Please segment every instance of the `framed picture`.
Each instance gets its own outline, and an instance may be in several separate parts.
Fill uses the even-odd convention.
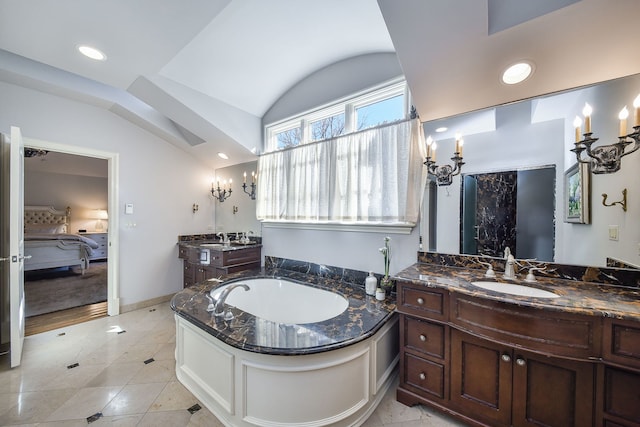
[[[585,224],[590,224],[590,172],[588,163],[576,163],[565,172],[565,222]]]

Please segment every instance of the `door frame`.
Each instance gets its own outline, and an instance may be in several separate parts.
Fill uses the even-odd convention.
[[[108,210],[109,214],[108,241],[108,270],[107,313],[110,317],[120,314],[119,281],[118,282],[119,272],[119,212],[118,208],[119,204],[119,153],[111,152],[90,148],[70,145],[24,137],[23,137],[24,145],[28,147],[63,153],[108,160]]]

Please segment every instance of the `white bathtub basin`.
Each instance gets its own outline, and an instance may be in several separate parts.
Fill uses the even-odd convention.
[[[277,279],[260,278],[237,281],[212,290],[210,295],[216,300],[225,287],[235,284],[247,284],[251,290],[247,291],[241,288],[234,289],[228,296],[225,303],[260,318],[274,322],[288,324],[302,324],[319,322],[330,319],[344,312],[348,307],[348,300],[339,294],[285,280]]]
[[[488,281],[479,281],[475,282],[471,282],[472,285],[484,289],[507,294],[522,296],[542,298],[558,298],[559,295],[548,291],[537,288],[509,283],[504,283]]]

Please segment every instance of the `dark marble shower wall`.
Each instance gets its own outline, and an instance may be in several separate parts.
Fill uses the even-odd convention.
[[[516,217],[517,187],[517,170],[508,172],[490,173],[471,175],[476,180],[477,192],[476,198],[475,221],[477,239],[477,254],[493,256],[502,256],[505,247],[509,247],[515,256],[516,242]]]

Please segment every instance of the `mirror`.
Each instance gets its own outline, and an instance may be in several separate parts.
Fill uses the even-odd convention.
[[[214,202],[216,206],[215,213],[215,231],[228,233],[245,232],[253,231],[253,236],[261,236],[261,223],[256,218],[256,201],[251,199],[249,195],[244,191],[242,186],[246,176],[247,191],[251,193],[252,172],[257,172],[257,161],[254,161],[217,169],[216,168],[215,175],[221,182],[231,179],[233,183],[231,196],[222,203],[216,200]]]
[[[468,219],[464,221],[465,201],[462,191],[463,185],[472,186],[471,179],[496,174],[537,170],[551,170],[551,188],[533,190],[540,197],[552,200],[553,212],[552,232],[544,234],[552,239],[552,261],[567,264],[606,266],[608,258],[634,267],[640,265],[640,224],[637,219],[640,214],[640,182],[637,178],[637,171],[640,166],[640,150],[623,158],[620,171],[610,174],[590,175],[591,190],[586,202],[590,203],[591,217],[590,223],[584,224],[565,222],[565,202],[564,173],[577,162],[575,154],[570,151],[575,142],[575,129],[573,123],[576,116],[581,116],[586,101],[593,107],[592,122],[593,137],[599,138],[597,144],[612,144],[618,141],[619,127],[618,113],[625,105],[631,112],[627,133],[633,132],[633,101],[640,91],[640,74],[590,86],[500,106],[458,116],[423,123],[425,135],[437,140],[437,164],[452,164],[455,132],[461,132],[464,141],[462,173],[455,177],[451,186],[427,185],[421,235],[430,243],[427,249],[443,253],[456,254],[474,251],[461,250],[465,245],[464,222],[473,227],[477,225]],[[538,224],[525,233],[519,225],[508,233],[522,234],[521,240],[531,246],[539,245],[534,240],[541,235]],[[626,187],[628,204],[626,213],[619,205],[605,207],[602,202],[605,193],[611,201],[618,200]],[[437,128],[447,127],[445,132],[436,132]],[[525,252],[517,258],[529,258]],[[538,218],[538,214],[530,216],[531,221]]]

